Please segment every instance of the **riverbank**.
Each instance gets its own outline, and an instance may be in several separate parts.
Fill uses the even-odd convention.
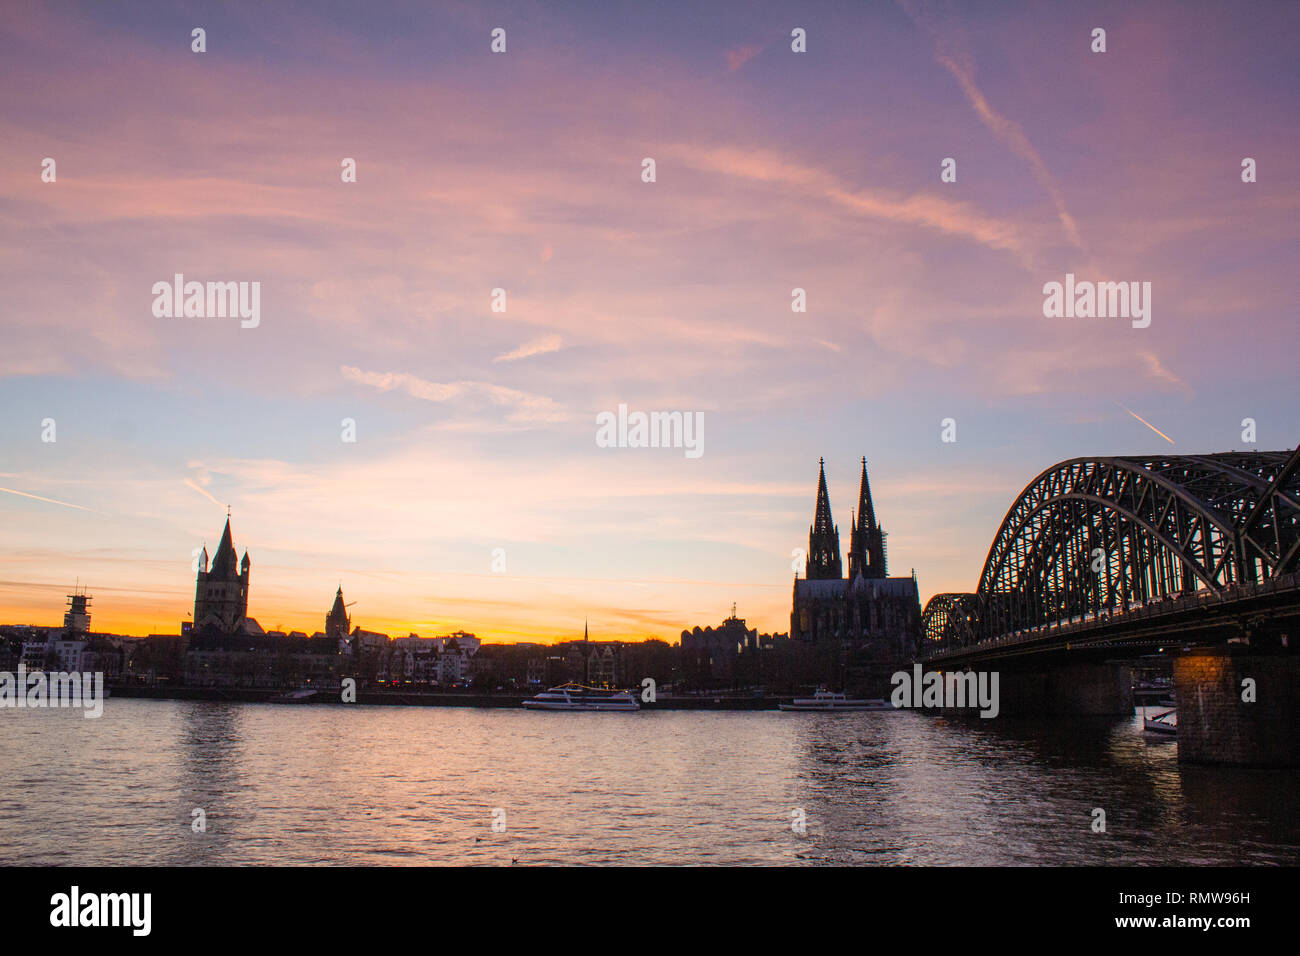
[[[310,705],[343,705],[337,692],[321,692],[310,698],[287,702],[282,699],[287,692],[281,689],[194,687],[160,687],[129,684],[111,687],[111,697],[148,699],[221,701]],[[533,697],[533,693],[446,693],[417,691],[359,690],[356,695],[356,705],[471,707],[475,708],[520,707],[523,701]],[[784,698],[768,697],[733,697],[717,695],[713,696],[661,696],[654,702],[641,702],[642,710],[741,710],[745,711],[776,710]]]

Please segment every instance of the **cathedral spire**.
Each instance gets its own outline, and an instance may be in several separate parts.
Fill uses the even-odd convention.
[[[876,527],[876,521],[867,472],[867,462],[863,456],[860,484],[860,497],[858,509],[858,520],[859,526],[865,524],[868,529]]]
[[[830,532],[834,529],[824,469],[824,459],[819,459],[819,478],[816,508],[813,529],[816,533],[822,534]]]
[[[816,507],[813,524],[810,528],[808,553],[806,563],[806,579],[842,578],[842,567],[839,549],[838,530],[832,518],[824,468],[824,459],[819,459],[819,477]]]

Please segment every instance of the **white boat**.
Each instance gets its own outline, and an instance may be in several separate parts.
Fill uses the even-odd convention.
[[[571,682],[551,688],[521,703],[526,708],[540,710],[567,711],[639,711],[639,704],[630,691],[602,688],[594,688]]]
[[[1177,710],[1168,710],[1154,715],[1144,716],[1144,730],[1157,733],[1168,734],[1177,734]]]
[[[834,692],[821,688],[810,698],[794,698],[791,703],[778,705],[781,711],[825,712],[858,711],[891,711],[897,709],[890,703],[882,699],[851,699],[841,692]]]
[[[269,703],[292,704],[301,704],[310,703],[317,694],[317,689],[300,688],[268,698]]]

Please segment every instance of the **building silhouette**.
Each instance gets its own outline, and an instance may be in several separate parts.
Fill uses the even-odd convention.
[[[340,585],[332,607],[326,616],[324,634],[326,638],[336,641],[341,652],[349,648],[350,622]]]
[[[218,548],[209,568],[207,551],[205,546],[199,560],[192,628],[197,631],[230,634],[240,633],[245,630],[247,619],[249,577],[251,564],[247,550],[238,566],[228,516]]]
[[[92,598],[79,587],[74,593],[67,595],[67,604],[68,608],[64,616],[64,629],[66,636],[89,634],[91,617],[89,608]]]
[[[758,667],[742,667],[747,658],[752,660],[763,651],[770,651],[776,642],[785,640],[786,635],[760,634],[757,628],[749,629],[745,620],[738,617],[734,603],[730,615],[719,626],[684,630],[680,634],[681,662],[684,678],[691,684],[724,683],[747,677],[757,677]]]
[[[833,643],[854,651],[864,651],[877,660],[908,659],[919,634],[921,612],[916,577],[888,577],[887,568],[886,534],[878,523],[863,458],[857,515],[852,517],[847,577],[843,576],[838,531],[832,517],[823,459],[820,463],[816,505],[803,578],[796,577],[793,588],[790,635],[793,640],[814,644]]]

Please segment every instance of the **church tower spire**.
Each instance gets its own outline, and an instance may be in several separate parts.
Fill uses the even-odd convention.
[[[233,543],[229,516],[227,518],[222,536],[212,562],[211,571],[214,576],[224,578],[237,575],[237,560]]]
[[[864,456],[862,463],[859,506],[857,520],[851,532],[849,560],[849,579],[860,575],[866,578],[883,578],[887,576],[886,560],[884,548],[884,534],[877,523],[869,485],[866,460]]]
[[[340,584],[331,609],[326,617],[325,632],[326,637],[339,641],[340,649],[347,642],[350,632],[350,621]]]
[[[246,623],[250,569],[250,560],[246,550],[242,563],[238,562],[228,515],[219,544],[209,566],[205,547],[200,559],[196,582],[193,628],[201,632],[213,631],[228,634],[243,632]]]
[[[819,459],[819,480],[816,507],[813,524],[810,528],[805,577],[809,580],[820,579],[842,579],[842,566],[839,548],[838,528],[833,524],[824,470],[824,459]]]

